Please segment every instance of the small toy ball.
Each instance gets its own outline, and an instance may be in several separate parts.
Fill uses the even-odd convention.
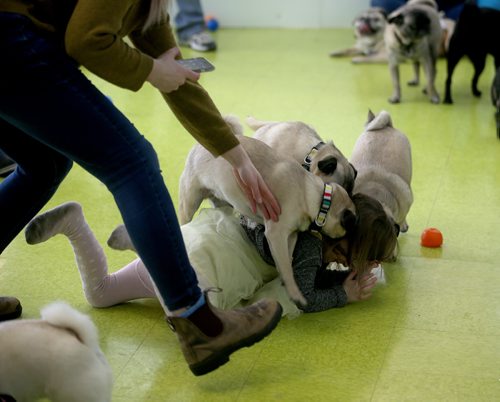
[[[219,26],[218,20],[213,16],[209,15],[208,14],[205,18],[205,24],[208,30],[213,32],[217,30]]]
[[[441,232],[436,228],[427,228],[422,232],[421,239],[421,246],[432,248],[437,248],[441,246],[443,242],[443,236]]]

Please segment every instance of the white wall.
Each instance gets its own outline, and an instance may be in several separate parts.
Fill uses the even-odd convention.
[[[250,27],[273,28],[277,27],[288,28],[344,28],[351,27],[352,21],[357,14],[369,7],[370,0],[201,0],[205,15],[212,15],[218,20],[221,27],[245,28]],[[174,0],[173,13],[176,8]]]

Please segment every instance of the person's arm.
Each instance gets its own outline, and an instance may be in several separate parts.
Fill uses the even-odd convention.
[[[233,166],[238,183],[247,196],[254,213],[258,207],[266,219],[277,221],[280,213],[280,207],[278,202],[232,131],[224,119],[209,95],[195,79],[189,79],[173,90],[168,92],[150,75],[147,79],[159,89],[167,103],[185,129],[204,147],[215,156],[221,156]],[[151,75],[156,75],[156,71],[168,63],[175,63],[174,56],[180,55],[177,50],[175,38],[169,24],[163,24],[153,28],[145,33],[135,32],[129,36],[136,47],[156,58]],[[164,53],[160,53],[165,49],[171,49]]]

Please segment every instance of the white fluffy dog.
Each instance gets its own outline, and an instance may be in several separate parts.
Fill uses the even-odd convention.
[[[99,346],[97,329],[89,317],[75,310],[63,302],[54,302],[41,310],[41,319],[32,319],[8,321],[0,324],[0,394],[9,395],[19,402],[32,401],[47,397],[53,402],[111,402],[112,386],[112,372]]]

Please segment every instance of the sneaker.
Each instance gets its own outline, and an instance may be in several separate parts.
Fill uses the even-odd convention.
[[[204,31],[193,35],[189,37],[185,40],[180,39],[178,43],[182,46],[190,47],[191,49],[202,52],[212,51],[216,50],[217,46],[215,41],[209,32]]]
[[[0,150],[0,177],[5,177],[13,171],[15,170],[16,166],[17,166],[15,162],[2,152]]]
[[[22,311],[22,307],[20,302],[17,298],[13,297],[0,297],[0,321],[4,321],[8,320],[15,319],[21,316]]]
[[[238,349],[250,346],[266,337],[276,327],[282,316],[282,306],[276,301],[264,299],[244,308],[229,310],[221,310],[211,305],[205,292],[206,303],[214,314],[220,319],[223,325],[223,330],[218,336],[210,337],[206,335],[187,318],[175,317],[167,317],[167,321],[172,330],[176,333],[184,356],[193,374],[198,376],[209,373],[229,361],[229,356]]]

